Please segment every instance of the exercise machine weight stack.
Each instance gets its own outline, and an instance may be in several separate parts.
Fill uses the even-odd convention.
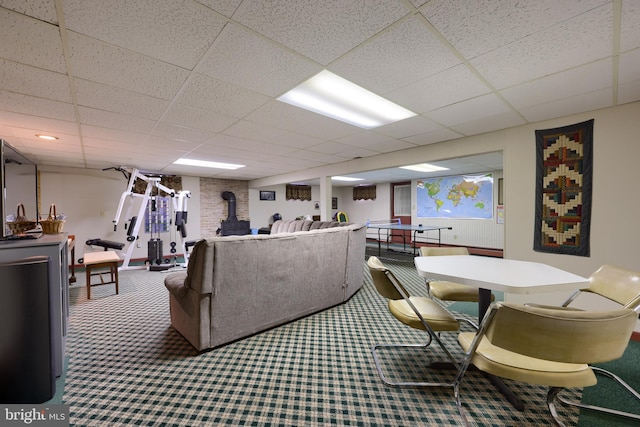
[[[152,196],[150,208],[151,210],[149,217],[149,228],[151,236],[148,242],[148,261],[150,268],[155,264],[160,265],[163,263],[163,242],[160,238],[160,224],[158,220],[159,214],[152,215],[158,211],[157,201],[155,196]],[[157,237],[153,238],[154,232],[154,227],[157,233]]]

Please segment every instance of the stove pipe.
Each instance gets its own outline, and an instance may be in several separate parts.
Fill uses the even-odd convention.
[[[228,216],[227,220],[233,221],[237,221],[236,210],[236,201],[235,194],[232,192],[228,191],[224,191],[221,195],[222,199],[228,201]]]

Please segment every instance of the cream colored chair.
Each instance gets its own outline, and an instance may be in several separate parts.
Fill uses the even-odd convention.
[[[483,371],[502,378],[550,387],[547,396],[547,404],[554,423],[559,426],[565,425],[559,420],[556,408],[556,397],[565,388],[580,388],[595,385],[597,381],[594,370],[589,364],[610,361],[620,358],[624,353],[637,320],[637,313],[630,309],[620,309],[598,312],[593,311],[561,310],[500,302],[492,305],[477,333],[461,332],[458,340],[466,354],[454,388],[457,406],[466,424],[466,418],[460,395],[460,384],[467,370],[471,364]],[[601,408],[605,412],[613,411]]]
[[[589,277],[589,287],[575,291],[560,307],[535,304],[526,304],[533,307],[568,310],[581,310],[569,305],[578,300],[581,294],[594,294],[618,304],[623,308],[634,310],[636,313],[640,312],[640,273],[632,271],[611,265],[603,265]],[[630,386],[620,377],[607,370],[597,367],[591,367],[596,373],[606,376],[615,381],[640,401],[640,394]],[[600,407],[560,399],[565,403],[583,408],[613,413],[624,416],[640,419],[640,416],[626,412],[612,411]]]
[[[454,387],[454,378],[449,382],[390,381],[384,374],[378,354],[380,348],[427,348],[434,340],[444,352],[448,360],[446,362],[454,365],[458,368],[459,364],[440,339],[437,332],[449,331],[454,332],[460,330],[460,321],[466,321],[462,319],[457,319],[450,313],[431,298],[415,296],[411,296],[407,290],[390,270],[376,256],[371,256],[367,262],[373,282],[379,294],[388,299],[388,308],[390,312],[397,320],[410,327],[427,331],[427,340],[425,344],[377,344],[372,347],[372,352],[376,368],[380,377],[384,383],[393,386],[410,386],[415,387],[448,386]]]
[[[479,296],[478,289],[473,287],[457,283],[446,281],[430,281],[425,279],[427,290],[430,295],[441,300],[451,301],[478,302]],[[438,247],[422,246],[420,249],[420,256],[468,255],[469,255],[468,249],[464,247]],[[496,299],[492,293],[492,302]]]

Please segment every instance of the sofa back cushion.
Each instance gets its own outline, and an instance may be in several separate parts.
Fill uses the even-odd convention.
[[[300,220],[278,220],[273,223],[270,234],[290,233],[302,231],[307,231],[319,229],[331,228],[348,224],[346,223],[341,223],[334,221],[322,221]]]

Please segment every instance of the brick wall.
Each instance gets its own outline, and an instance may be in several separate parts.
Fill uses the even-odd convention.
[[[234,193],[236,200],[236,215],[238,220],[249,220],[248,181],[229,180],[210,178],[200,178],[200,206],[201,234],[203,238],[212,237],[216,236],[216,231],[220,226],[221,221],[228,218],[228,205],[227,201],[222,199],[221,194],[225,191],[229,191]]]

